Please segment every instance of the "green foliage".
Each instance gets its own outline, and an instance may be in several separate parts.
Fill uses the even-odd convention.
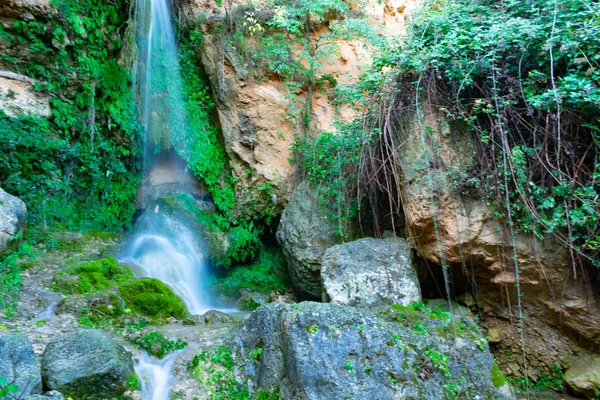
[[[248,400],[251,398],[248,389],[245,385],[238,383],[235,378],[234,369],[234,361],[229,348],[222,346],[209,353],[205,351],[198,354],[194,357],[190,366],[191,375],[206,387],[210,399],[215,400]]]
[[[139,380],[139,377],[135,373],[131,375],[127,382],[127,385],[131,391],[137,391],[141,390],[141,384]]]
[[[20,247],[19,251],[6,255],[0,255],[0,310],[2,310],[6,313],[7,317],[11,317],[16,308],[18,296],[23,284],[22,285],[21,265],[18,263],[19,259],[25,255],[33,256],[31,248],[27,243],[23,243]]]
[[[68,268],[56,274],[53,284],[54,289],[70,294],[74,293],[83,294],[96,292],[113,287],[133,278],[133,275],[129,267],[120,265],[114,258],[107,257]]]
[[[278,248],[262,248],[259,253],[257,258],[254,263],[246,265],[240,265],[231,270],[224,278],[216,279],[211,283],[219,292],[231,297],[235,297],[240,295],[240,289],[244,288],[268,294],[274,290],[284,290],[290,286],[289,276],[287,274],[286,261],[281,252]]]
[[[180,319],[187,316],[188,312],[186,307],[182,300],[168,286],[158,279],[152,278],[144,278],[137,280],[131,280],[120,285],[118,289],[118,293],[125,301],[129,308],[151,318],[159,320],[174,317]]]
[[[449,370],[448,366],[449,362],[449,359],[447,355],[440,352],[432,348],[428,348],[425,353],[432,365],[442,371],[446,377],[451,377],[452,375]]]
[[[259,249],[260,237],[264,230],[264,225],[270,222],[272,207],[254,209],[251,204],[242,210],[238,207],[237,198],[240,194],[236,193],[234,180],[225,150],[220,138],[215,106],[212,100],[207,78],[199,64],[194,48],[200,45],[201,35],[199,31],[193,30],[188,32],[189,38],[180,46],[180,59],[184,83],[188,127],[185,135],[177,135],[171,144],[188,164],[188,168],[205,183],[215,205],[216,213],[210,213],[193,211],[200,222],[215,230],[228,233],[230,244],[227,253],[216,264],[227,267],[235,263],[244,262],[255,257]],[[252,196],[269,200],[263,204],[271,204],[270,194],[257,190]],[[188,208],[196,208],[187,200]]]
[[[1,39],[7,48],[19,49],[26,46],[31,55],[25,64],[7,54],[3,59],[19,72],[38,80],[35,88],[50,97],[52,116],[48,118],[28,116],[12,118],[0,112],[0,184],[8,191],[22,198],[27,203],[30,223],[48,226],[56,224],[72,229],[121,229],[129,224],[135,208],[134,203],[138,181],[133,162],[137,154],[138,128],[133,111],[133,104],[128,73],[115,61],[122,46],[123,27],[128,18],[128,4],[123,0],[108,3],[98,0],[58,0],[52,3],[59,12],[47,21],[15,21],[13,25],[3,30]]]
[[[156,331],[152,331],[142,336],[133,338],[132,337],[131,342],[136,345],[145,350],[150,354],[158,358],[162,359],[170,352],[180,350],[186,347],[187,343],[179,339],[175,341],[169,339]]]
[[[208,395],[211,400],[275,400],[279,399],[279,390],[277,389],[271,392],[258,388],[252,396],[246,384],[238,382],[235,377],[235,361],[229,348],[225,346],[222,346],[209,351],[204,351],[196,355],[188,367],[192,376],[200,382],[207,390]],[[262,357],[262,348],[258,347],[248,352],[250,357],[246,362],[250,362],[257,363]]]
[[[596,222],[600,210],[598,178],[600,174],[600,43],[599,6],[584,0],[561,2],[550,0],[491,2],[484,0],[430,0],[412,16],[407,40],[403,44],[391,43],[375,62],[378,68],[389,67],[395,69],[396,81],[402,82],[396,93],[406,94],[401,102],[415,105],[425,86],[432,103],[444,105],[440,110],[447,119],[460,121],[472,130],[478,137],[482,169],[469,179],[474,181],[499,217],[523,232],[529,232],[540,238],[553,235],[575,250],[573,263],[583,259],[598,263],[600,229]]]
[[[521,378],[517,380],[511,380],[511,383],[516,386],[517,389],[522,392],[540,392],[561,391],[563,387],[564,371],[556,362],[551,368],[549,374],[541,374],[539,378],[535,382],[527,378]]]
[[[349,226],[357,217],[359,210],[359,203],[360,199],[357,195],[359,170],[361,162],[361,151],[365,145],[371,142],[372,138],[364,137],[358,120],[352,123],[338,127],[338,133],[323,132],[315,137],[303,138],[297,138],[292,148],[294,155],[293,162],[300,161],[300,170],[313,185],[318,188],[318,199],[321,206],[327,209],[333,209],[335,213],[332,216],[337,225],[338,234],[347,238],[349,234]]]
[[[13,383],[8,383],[7,378],[5,377],[0,376],[0,399],[11,399],[16,398],[15,396],[18,391],[19,391],[19,387]]]
[[[181,143],[172,143],[182,157],[186,160],[191,171],[206,184],[218,211],[227,218],[231,218],[235,208],[235,197],[234,184],[226,152],[219,138],[220,132],[217,124],[216,111],[206,76],[199,64],[197,56],[193,49],[193,44],[199,40],[198,31],[192,31],[190,35],[192,39],[184,42],[179,49],[182,76],[184,83],[188,128],[185,135],[177,138],[182,140]]]

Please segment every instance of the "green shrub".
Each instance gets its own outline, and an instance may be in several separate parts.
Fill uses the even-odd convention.
[[[144,278],[137,280],[132,280],[124,283],[119,286],[118,293],[125,301],[129,308],[146,316],[156,319],[164,319],[169,317],[182,318],[188,315],[187,309],[183,301],[173,292],[171,288],[156,278]]]
[[[286,261],[280,249],[276,248],[262,248],[255,262],[251,264],[232,267],[229,273],[226,277],[214,280],[212,283],[215,289],[227,296],[235,297],[239,295],[239,290],[245,288],[264,293],[269,293],[273,290],[284,290],[290,286],[290,282],[287,270]]]
[[[121,283],[133,278],[131,270],[126,266],[122,266],[113,258],[108,257],[74,266],[62,271],[57,274],[53,282],[54,289],[62,291],[66,293],[74,293],[83,294],[96,292],[116,286]]]

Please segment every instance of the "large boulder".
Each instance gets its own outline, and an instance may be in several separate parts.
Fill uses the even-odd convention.
[[[75,398],[104,399],[115,397],[125,392],[128,388],[127,382],[134,372],[131,354],[120,345],[100,331],[94,330],[82,330],[75,333],[58,337],[48,344],[42,358],[42,376],[44,384],[47,388],[59,391],[64,394]]]
[[[568,386],[574,393],[590,398],[595,398],[596,394],[600,392],[600,355],[586,355],[574,361],[570,367],[565,371],[564,380]]]
[[[355,241],[334,246],[328,249],[323,256],[321,274],[323,285],[323,301],[327,301],[355,306],[372,306],[384,304],[401,304],[407,306],[416,301],[421,301],[421,292],[417,274],[412,265],[410,251],[405,240],[401,238],[378,239],[372,238],[364,238]]]
[[[457,322],[455,318],[440,309],[429,309],[421,304],[419,308],[396,306],[380,314],[359,310],[343,305],[304,302],[299,304],[270,304],[260,307],[249,316],[235,336],[231,346],[236,372],[253,394],[263,391],[270,393],[279,392],[281,399],[374,399],[438,399],[460,395],[466,398],[503,399],[510,397],[493,384],[504,385],[502,380],[493,380],[494,362],[483,337],[475,324],[468,320]]]
[[[14,384],[19,389],[14,395],[15,398],[23,398],[30,395],[42,393],[42,382],[40,372],[40,363],[33,351],[32,346],[27,336],[23,334],[11,334],[0,337],[0,377],[6,378],[7,384]]]
[[[0,254],[14,250],[18,247],[17,235],[21,232],[24,232],[26,228],[26,215],[27,211],[25,203],[18,198],[9,194],[0,188]]]
[[[282,215],[276,236],[288,263],[289,273],[294,286],[298,291],[316,298],[320,298],[322,289],[321,274],[321,260],[323,255],[328,248],[338,243],[340,239],[330,215],[320,208],[315,195],[316,190],[307,182],[301,182],[295,190],[285,210]]]

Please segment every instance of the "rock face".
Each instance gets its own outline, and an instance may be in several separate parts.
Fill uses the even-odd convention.
[[[595,398],[595,395],[600,392],[600,356],[596,355],[586,355],[576,360],[565,372],[564,379],[570,389],[577,394],[590,398]]]
[[[249,291],[249,292],[243,294],[241,298],[237,302],[237,306],[238,310],[243,311],[250,311],[254,310],[260,306],[267,304],[271,301],[271,297],[267,294],[258,292]]]
[[[0,109],[4,111],[9,117],[17,117],[21,115],[36,115],[46,117],[50,117],[50,111],[49,98],[33,91],[31,82],[25,77],[14,74],[4,74],[17,79],[6,78],[2,76],[2,71],[0,71]]]
[[[585,343],[589,350],[600,351],[600,318],[594,298],[586,296],[587,291],[580,277],[574,279],[573,268],[568,261],[568,250],[548,237],[543,243],[523,233],[512,236],[502,227],[507,225],[495,217],[492,209],[481,199],[467,179],[455,178],[463,176],[469,177],[477,166],[475,142],[470,131],[459,125],[451,124],[434,112],[425,112],[420,127],[416,120],[406,122],[397,139],[401,144],[398,162],[402,169],[402,181],[397,184],[401,188],[408,235],[414,239],[414,248],[424,258],[438,264],[456,265],[453,281],[460,280],[470,282],[476,278],[477,303],[481,308],[485,326],[497,332],[498,353],[503,366],[516,367],[521,363],[518,356],[508,351],[519,346],[520,335],[514,322],[507,319],[506,315],[515,315],[518,298],[515,271],[515,253],[520,273],[521,300],[526,318],[529,375],[536,377],[554,363],[563,364],[578,342]],[[520,368],[508,372],[518,377]],[[471,272],[465,275],[466,265]],[[556,349],[549,353],[548,348]],[[432,204],[432,192],[435,200]]]
[[[124,393],[127,389],[127,381],[134,372],[131,354],[120,345],[107,337],[102,332],[94,330],[82,330],[75,333],[59,337],[49,343],[44,353],[42,361],[42,376],[44,384],[47,388],[59,391],[67,396],[79,398],[83,397],[91,399],[105,399]]]
[[[375,306],[385,304],[401,304],[407,306],[416,301],[421,301],[421,292],[417,275],[412,265],[409,249],[405,240],[401,238],[378,239],[372,238],[364,238],[355,241],[334,246],[328,249],[323,256],[321,273],[323,284],[323,301],[327,301],[355,306]]]
[[[307,87],[294,88],[291,97],[288,83],[275,74],[267,71],[260,71],[262,80],[254,77],[251,70],[256,68],[240,55],[240,51],[229,44],[229,38],[221,36],[220,32],[229,31],[226,21],[236,18],[236,13],[248,11],[268,29],[266,22],[275,12],[267,1],[261,0],[242,5],[227,16],[225,12],[226,3],[221,7],[211,0],[193,0],[184,11],[190,24],[202,31],[202,45],[198,50],[199,57],[207,73],[212,87],[226,149],[232,166],[241,208],[250,203],[255,210],[273,207],[277,212],[282,210],[291,193],[293,176],[295,169],[287,160],[292,156],[290,148],[301,128],[289,115],[298,114],[307,93]],[[359,79],[363,67],[369,63],[371,57],[368,50],[357,40],[348,41],[340,39],[335,50],[319,66],[323,76],[335,76],[338,86],[355,82]],[[407,11],[418,2],[406,0],[388,0],[384,2],[370,0],[365,10],[375,26],[391,34],[404,32],[404,22]],[[358,114],[356,110],[348,106],[336,107],[331,96],[321,91],[314,91],[311,104],[311,113],[315,131],[335,131],[334,121],[349,122]],[[325,25],[312,29],[312,35],[317,38],[330,33]],[[270,189],[270,196],[257,197],[258,189],[267,185]]]
[[[321,260],[325,250],[338,243],[340,239],[328,215],[324,210],[320,210],[314,195],[315,190],[306,182],[302,182],[295,190],[291,199],[282,215],[276,236],[286,258],[291,279],[295,288],[305,294],[320,299],[322,290],[321,273]]]
[[[40,364],[38,358],[34,353],[30,342],[26,335],[22,334],[13,334],[0,337],[0,377],[5,377],[8,384],[13,383],[18,387],[18,391],[14,394],[15,398],[23,398],[27,396],[42,393],[42,382],[40,372]]]
[[[350,307],[332,304],[304,302],[296,305],[280,304],[269,304],[258,309],[245,320],[231,346],[242,382],[247,382],[253,394],[260,389],[271,393],[278,390],[283,399],[373,399],[441,399],[459,390],[463,396],[471,398],[492,399],[507,398],[492,383],[491,373],[493,360],[481,334],[466,320],[468,328],[456,338],[441,327],[451,317],[431,318],[414,310],[392,311],[388,314],[361,313]],[[411,318],[410,324],[419,322],[423,332],[417,332],[396,319]],[[252,355],[261,354],[258,359]]]
[[[27,211],[25,203],[18,198],[9,194],[0,188],[0,254],[14,250],[18,247],[18,242],[13,240],[19,232],[24,232],[26,228],[26,215]]]

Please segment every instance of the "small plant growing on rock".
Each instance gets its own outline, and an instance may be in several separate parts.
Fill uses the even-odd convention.
[[[443,372],[446,377],[451,377],[451,374],[448,368],[449,360],[448,356],[432,348],[426,349],[426,354],[432,364],[437,368]]]
[[[169,339],[155,330],[140,337],[136,337],[130,340],[132,343],[147,351],[150,354],[161,359],[165,357],[169,352],[184,349],[188,344],[180,339],[174,341]]]

